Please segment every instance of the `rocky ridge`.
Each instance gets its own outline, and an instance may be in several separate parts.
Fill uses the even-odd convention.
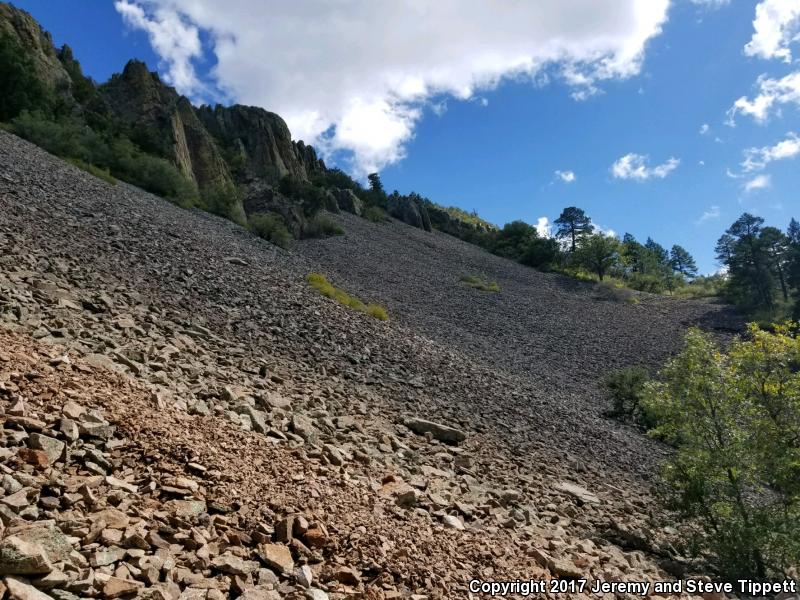
[[[54,598],[62,591],[87,596],[254,597],[464,597],[468,579],[576,577],[651,580],[683,575],[698,567],[681,556],[678,533],[666,525],[639,472],[662,451],[653,443],[598,418],[584,387],[563,391],[500,364],[496,353],[445,340],[455,328],[434,312],[444,336],[393,296],[386,301],[395,321],[380,323],[321,298],[304,286],[306,273],[325,267],[322,260],[277,249],[229,222],[198,212],[188,212],[125,185],[109,186],[6,133],[0,133],[0,321],[5,329],[0,374],[6,451],[0,464],[25,489],[0,516],[9,539],[21,525],[59,529],[86,562],[44,556],[53,568],[47,573],[8,573],[7,586],[37,597],[17,575]],[[660,315],[658,325],[679,332],[686,318],[714,320],[717,308],[706,304],[662,305],[655,301],[634,323],[652,324],[647,315]],[[628,339],[637,346],[611,345],[607,364],[621,363],[654,343],[633,331]],[[129,524],[85,538],[107,505],[125,514]],[[468,265],[478,249],[439,233],[433,237]],[[428,280],[428,292],[442,285],[438,278],[389,270],[416,286]],[[409,251],[426,233],[391,224],[391,236],[410,235]],[[115,435],[100,441],[85,432],[88,419],[98,428],[117,427]],[[175,501],[190,502],[196,513],[182,516],[169,512]],[[352,284],[358,287],[363,258],[354,252]],[[31,564],[46,569],[41,550],[27,548]],[[356,229],[347,235],[360,249],[370,238]],[[0,504],[21,490],[10,481]],[[95,501],[75,496],[85,484]],[[55,571],[56,586],[38,579]],[[510,262],[484,254],[497,268]],[[548,285],[551,275],[527,274]],[[68,399],[86,409],[65,409]],[[135,533],[145,542],[124,542]]]

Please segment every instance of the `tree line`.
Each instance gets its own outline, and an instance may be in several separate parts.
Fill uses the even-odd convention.
[[[796,319],[800,318],[800,225],[793,217],[785,232],[773,226],[765,226],[763,218],[745,212],[726,231],[719,239],[715,248],[718,261],[726,271],[725,296],[748,314],[761,319],[776,319],[791,315]]]
[[[648,237],[644,243],[638,241],[632,234],[626,233],[621,240],[598,230],[583,209],[574,206],[565,208],[554,222],[556,229],[552,237],[540,235],[536,227],[519,220],[507,224],[502,228],[488,232],[472,240],[492,252],[538,269],[556,271],[583,278],[593,277],[601,282],[611,277],[636,290],[657,293],[673,291],[690,283],[707,279],[699,277],[695,260],[685,248],[677,244],[668,249]]]

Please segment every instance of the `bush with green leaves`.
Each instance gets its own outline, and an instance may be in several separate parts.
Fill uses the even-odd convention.
[[[231,184],[221,183],[202,190],[201,196],[202,208],[207,211],[232,221],[243,226],[247,225],[248,221],[243,209],[241,199],[239,194],[235,187]]]
[[[344,230],[334,221],[330,217],[321,214],[317,214],[308,221],[303,228],[302,234],[304,238],[323,238],[340,235],[344,235]]]
[[[598,283],[594,287],[594,297],[599,300],[628,304],[637,304],[639,300],[633,291],[625,286],[622,282],[612,281],[603,281]]]
[[[391,220],[387,212],[380,207],[371,205],[367,205],[364,209],[362,213],[362,217],[372,222],[377,223],[382,223],[387,222]]]
[[[80,159],[75,158],[71,158],[67,161],[75,166],[112,185],[116,185],[117,181],[109,172],[107,169],[102,169],[94,165],[86,163]]]
[[[0,33],[0,90],[0,121],[8,121],[18,116],[22,111],[47,110],[51,108],[52,94],[38,78],[32,61],[16,39],[7,33]]]
[[[629,422],[648,428],[656,425],[653,415],[642,405],[642,399],[644,395],[645,385],[650,378],[649,373],[644,367],[636,366],[623,369],[609,374],[602,380],[602,385],[606,393],[612,402],[612,408],[607,414],[611,417],[622,421]]]
[[[258,236],[282,248],[288,248],[292,239],[292,237],[283,220],[279,215],[272,213],[259,213],[249,216],[249,228]]]
[[[52,153],[63,158],[80,161],[83,165],[91,165],[102,171],[107,171],[114,177],[171,200],[185,207],[197,205],[198,193],[196,185],[183,176],[173,164],[166,160],[143,152],[126,137],[112,137],[99,133],[73,117],[51,118],[43,113],[24,111],[11,122],[13,132]]]
[[[683,350],[659,373],[658,379],[647,384],[642,402],[659,424],[650,433],[676,446],[675,454],[667,461],[661,473],[662,493],[669,507],[698,522],[704,531],[706,548],[718,557],[720,573],[728,580],[743,578],[783,578],[800,563],[800,340],[796,326],[778,325],[770,333],[751,324],[746,337],[736,340],[725,353],[709,336],[696,329],[688,332]]]

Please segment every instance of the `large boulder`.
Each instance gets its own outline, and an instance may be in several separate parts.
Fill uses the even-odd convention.
[[[273,213],[280,216],[289,231],[295,238],[299,238],[307,224],[307,220],[299,203],[281,194],[271,186],[260,180],[256,180],[246,188],[243,204],[245,213],[248,217],[258,213]]]
[[[432,230],[431,222],[426,207],[416,200],[407,196],[389,195],[387,208],[390,215],[414,227],[428,231]]]
[[[439,423],[417,418],[406,419],[405,425],[415,433],[422,435],[430,433],[434,439],[449,444],[458,444],[466,439],[466,433],[460,430]]]
[[[340,209],[358,216],[361,216],[363,212],[363,203],[355,194],[351,189],[338,189],[335,193],[337,202]]]

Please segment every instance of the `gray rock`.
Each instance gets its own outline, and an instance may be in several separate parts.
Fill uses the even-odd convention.
[[[316,444],[319,438],[319,433],[310,418],[300,414],[294,414],[292,417],[292,429],[294,433],[298,435],[309,444],[314,445]]]
[[[414,432],[420,435],[431,433],[435,440],[450,444],[457,444],[465,440],[467,436],[463,431],[438,423],[422,419],[413,418],[406,421],[405,425]]]
[[[50,573],[52,567],[44,549],[38,544],[26,541],[15,536],[9,536],[0,543],[0,575],[36,575]]]
[[[8,589],[11,600],[53,600],[50,596],[38,590],[23,579],[9,576],[4,579],[5,583]]]
[[[29,444],[31,448],[42,450],[46,453],[50,463],[55,463],[63,458],[66,446],[65,443],[54,438],[37,433],[30,433]]]
[[[351,189],[340,189],[335,192],[338,205],[341,210],[360,216],[363,211],[363,203],[355,194]]]

